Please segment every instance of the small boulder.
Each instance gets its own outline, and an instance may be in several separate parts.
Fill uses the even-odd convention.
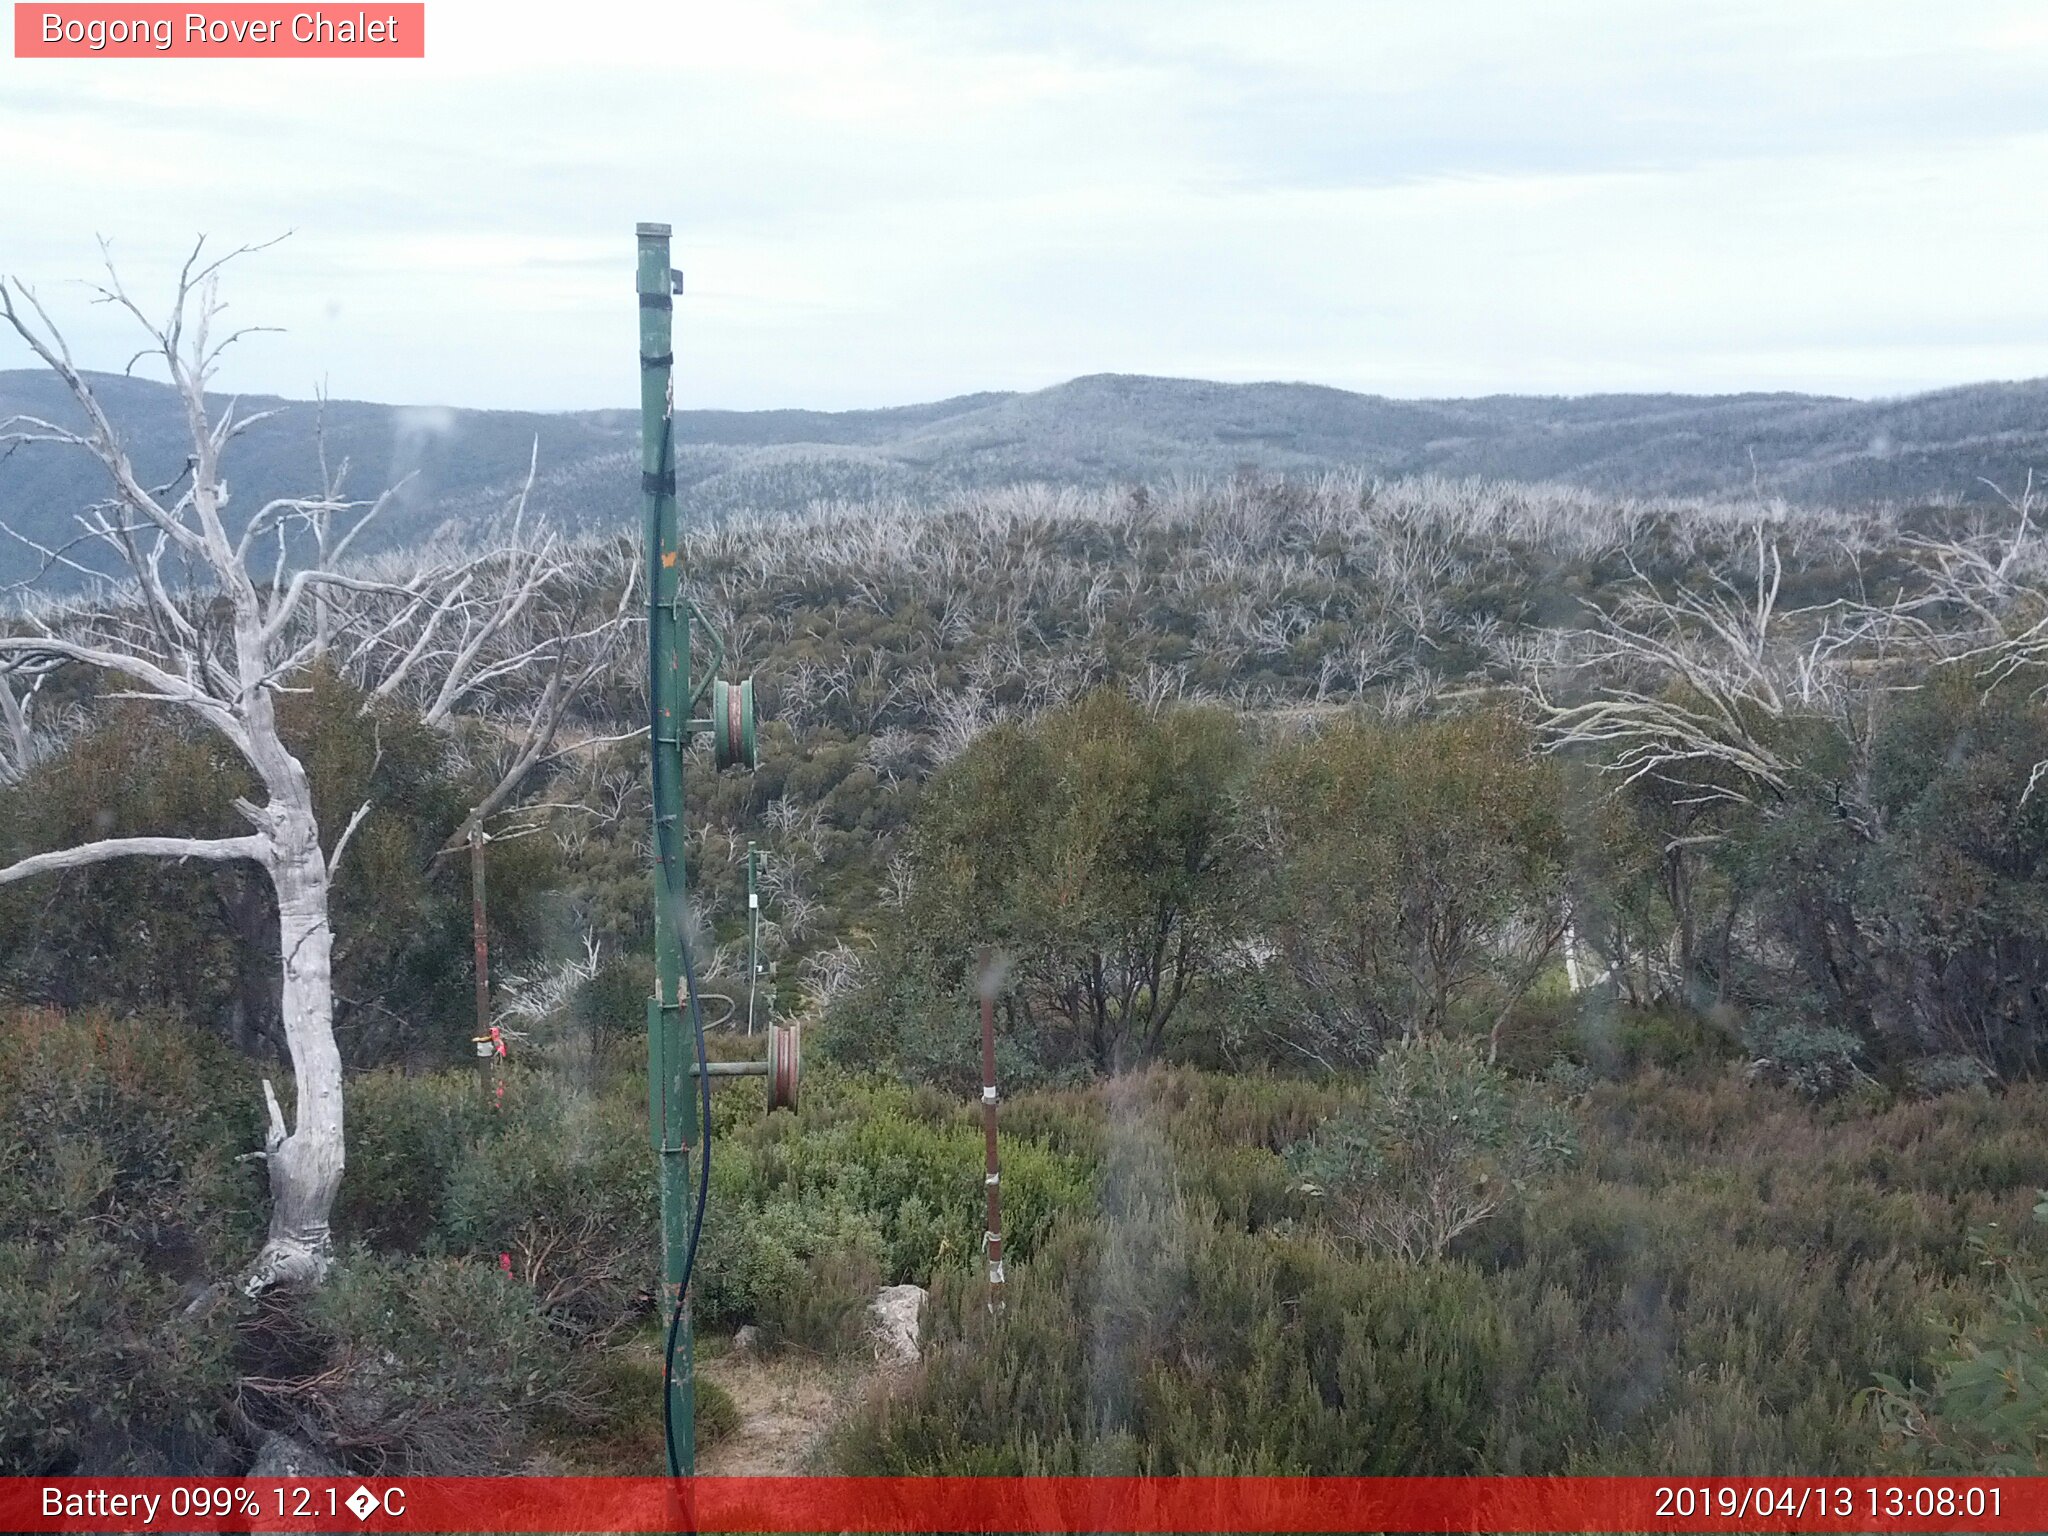
[[[884,1365],[913,1365],[920,1357],[921,1318],[927,1295],[925,1288],[912,1284],[883,1287],[870,1305],[872,1337],[877,1360]]]
[[[342,1476],[341,1469],[319,1451],[287,1435],[273,1432],[265,1436],[259,1447],[255,1461],[245,1476],[254,1478],[329,1478]]]
[[[759,1330],[755,1325],[747,1324],[737,1329],[732,1338],[731,1345],[732,1353],[736,1355],[749,1355],[757,1350],[759,1343]]]

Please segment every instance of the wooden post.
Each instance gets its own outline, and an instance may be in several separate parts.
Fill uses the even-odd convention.
[[[487,1077],[494,1106],[502,1107],[504,1094],[503,1062],[506,1053],[502,1035],[492,1024],[489,983],[486,865],[485,850],[488,840],[480,820],[471,822],[468,835],[472,872],[472,910],[476,1027],[475,1046],[489,1061]]]
[[[479,822],[472,822],[467,839],[471,857],[472,879],[472,913],[476,1026],[478,1039],[488,1039],[491,1021],[489,995],[487,909],[485,852],[486,836]]]

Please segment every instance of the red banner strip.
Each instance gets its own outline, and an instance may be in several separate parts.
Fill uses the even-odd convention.
[[[547,1533],[588,1532],[1271,1532],[2019,1532],[2048,1530],[2048,1479],[1696,1478],[698,1478],[482,1478],[358,1479],[22,1478],[0,1478],[0,1530],[12,1532],[184,1532]]]
[[[420,58],[425,57],[425,5],[423,1],[351,0],[336,4],[204,3],[189,5],[135,3],[40,3],[36,0],[16,0],[14,7],[15,57],[124,58],[230,57],[235,58],[345,57]]]

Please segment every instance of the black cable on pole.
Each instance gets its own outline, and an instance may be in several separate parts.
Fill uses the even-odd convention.
[[[705,1214],[711,1168],[711,1097],[705,1032],[691,953],[679,917],[677,938],[683,963],[693,1023],[700,1081],[700,1173],[691,1230],[685,1253],[682,1274],[670,1320],[664,1352],[663,1390],[664,1434],[670,1477],[681,1476],[681,1466],[675,1438],[672,1387],[675,1352]]]
[[[674,1428],[673,1383],[675,1353],[704,1218],[711,1170],[711,1100],[707,1045],[696,976],[680,901],[675,908],[675,941],[681,960],[694,1033],[701,1098],[700,1139],[701,1163],[692,1224],[666,1338],[663,1375],[663,1428],[670,1477],[680,1477],[681,1465]],[[659,713],[659,659],[653,642],[660,606],[657,564],[659,551],[654,551],[648,571],[649,598],[648,693],[650,760],[650,785],[653,796],[656,845],[664,879],[674,882],[676,867],[671,829],[664,824],[661,814],[662,748]],[[664,415],[660,463],[668,464],[672,438],[672,415]]]

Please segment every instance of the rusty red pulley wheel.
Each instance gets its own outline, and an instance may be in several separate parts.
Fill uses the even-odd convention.
[[[771,1023],[768,1028],[767,1108],[771,1113],[778,1109],[797,1109],[801,1048],[801,1024],[786,1025]]]
[[[713,684],[711,716],[715,764],[720,769],[737,766],[752,769],[758,759],[752,679],[748,678],[736,683],[719,680]]]

